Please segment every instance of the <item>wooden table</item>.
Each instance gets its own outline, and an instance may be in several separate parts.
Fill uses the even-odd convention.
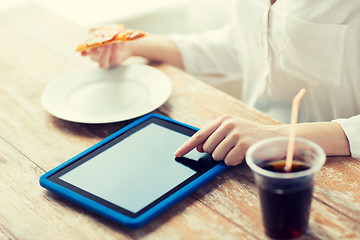
[[[108,124],[93,125],[68,122],[52,117],[41,106],[40,95],[48,83],[58,76],[86,65],[93,65],[90,60],[81,57],[74,52],[74,48],[84,37],[87,30],[80,27],[35,5],[28,4],[0,13],[0,239],[190,239],[267,239],[263,232],[257,192],[252,174],[246,164],[242,164],[225,172],[146,226],[137,230],[130,230],[109,221],[71,203],[47,191],[39,186],[38,180],[42,174],[89,147],[129,123],[130,121]],[[310,226],[304,239],[360,239],[360,163],[356,160],[346,157],[330,157],[317,177],[310,219]],[[180,121],[199,127],[224,113],[234,114],[252,120],[270,124],[280,123],[249,107],[237,100],[168,65],[155,66],[169,76],[173,84],[173,91],[169,100],[156,111]]]

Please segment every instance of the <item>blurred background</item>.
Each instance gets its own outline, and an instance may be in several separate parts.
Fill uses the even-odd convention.
[[[210,29],[217,28],[230,21],[231,0],[102,0],[98,1],[80,0],[13,0],[9,1],[0,1],[0,11],[9,8],[22,4],[31,3],[35,3],[60,15],[79,25],[88,28],[114,22],[123,23],[130,28],[139,28],[151,33],[165,34],[174,33],[187,33],[205,31]],[[213,85],[235,97],[240,98],[240,81],[236,80],[222,84],[209,83]]]

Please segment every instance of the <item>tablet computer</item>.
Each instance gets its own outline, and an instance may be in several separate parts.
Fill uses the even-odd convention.
[[[228,168],[223,162],[214,161],[210,155],[205,153],[200,153],[195,150],[180,158],[175,158],[174,153],[189,137],[195,133],[198,129],[158,114],[149,114],[140,118],[76,156],[46,173],[40,177],[40,185],[49,190],[75,203],[118,223],[128,227],[135,228],[141,227],[183,199]]]

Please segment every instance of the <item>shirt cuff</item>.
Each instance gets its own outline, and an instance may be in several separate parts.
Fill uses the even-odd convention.
[[[185,36],[177,34],[173,34],[171,35],[170,36],[173,41],[174,41],[179,50],[182,60],[184,68],[185,71],[191,74],[193,74],[197,72],[196,63],[195,58],[192,53],[191,48],[189,48],[189,44],[188,42],[189,40],[183,37]],[[193,37],[189,37],[190,39]]]
[[[225,76],[234,75],[238,76],[242,74],[240,59],[238,53],[239,49],[235,43],[235,37],[233,29],[233,24],[229,23],[220,28],[199,33],[194,33],[179,35],[181,34],[173,34],[169,36],[172,39],[179,50],[181,56],[185,71],[194,75],[223,75]]]
[[[347,137],[350,146],[351,156],[353,158],[360,160],[360,115],[357,115],[347,119],[343,118],[342,118],[334,120],[332,121],[339,123]]]

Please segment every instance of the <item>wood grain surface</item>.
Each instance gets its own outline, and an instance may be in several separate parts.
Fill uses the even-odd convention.
[[[248,167],[243,163],[228,170],[144,227],[136,230],[126,229],[67,201],[41,188],[38,182],[41,175],[101,140],[131,122],[131,120],[117,123],[105,124],[81,124],[60,120],[48,114],[41,105],[41,93],[48,84],[57,77],[72,70],[95,65],[89,60],[81,57],[74,51],[77,44],[83,40],[87,30],[34,4],[26,4],[21,6],[0,12],[0,239],[176,239],[267,239],[263,230],[258,196],[253,177]],[[303,239],[360,239],[360,164],[357,160],[347,157],[328,157],[325,165],[317,177],[310,219],[310,225]],[[268,124],[282,124],[275,120],[220,91],[171,66],[153,64],[172,79],[173,91],[168,101],[155,112],[198,127],[225,113]]]

